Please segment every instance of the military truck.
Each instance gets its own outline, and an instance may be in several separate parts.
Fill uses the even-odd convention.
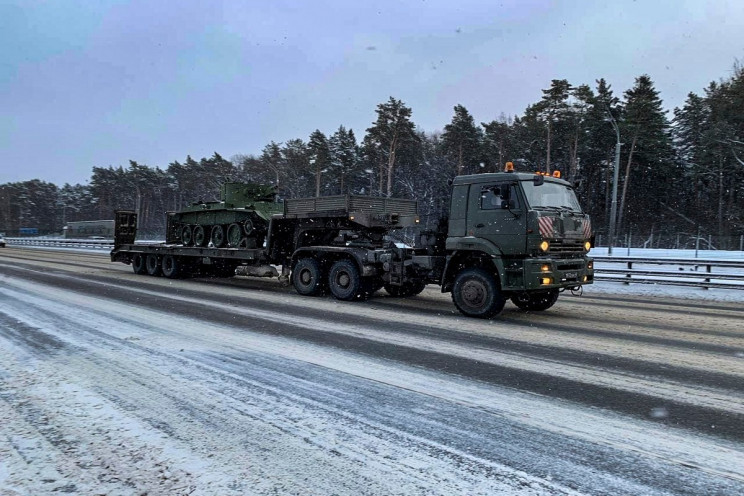
[[[412,247],[395,241],[395,230],[419,225],[416,200],[349,195],[285,200],[277,204],[282,210],[269,218],[263,246],[195,246],[173,237],[164,244],[149,245],[135,243],[136,215],[131,211],[118,211],[115,244],[110,259],[132,264],[135,273],[181,277],[208,272],[220,276],[232,276],[240,265],[248,269],[281,266],[281,278],[291,283],[300,295],[315,296],[330,293],[339,300],[363,300],[383,287],[390,295],[404,297],[416,295],[430,284],[450,293],[456,307],[468,317],[489,318],[499,314],[508,299],[523,310],[540,311],[551,308],[563,290],[580,290],[582,286],[593,282],[593,262],[588,256],[592,241],[590,218],[583,213],[570,184],[556,176],[514,172],[510,163],[505,172],[460,176],[453,180],[448,216],[436,230],[422,230]]]

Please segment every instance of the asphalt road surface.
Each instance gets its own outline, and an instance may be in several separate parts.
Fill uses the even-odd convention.
[[[744,312],[740,304],[591,293],[590,286],[581,297],[564,296],[547,312],[523,312],[509,303],[500,317],[485,322],[460,316],[448,296],[431,287],[412,299],[392,298],[381,291],[365,302],[340,302],[329,297],[305,298],[274,280],[249,278],[176,280],[135,275],[127,265],[110,263],[106,255],[8,247],[0,252],[0,495],[76,494],[441,495],[645,494],[744,495]]]

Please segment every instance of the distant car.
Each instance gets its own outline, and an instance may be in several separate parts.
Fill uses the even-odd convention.
[[[5,246],[6,248],[6,242],[3,236],[1,234],[0,236],[0,247],[4,248]]]

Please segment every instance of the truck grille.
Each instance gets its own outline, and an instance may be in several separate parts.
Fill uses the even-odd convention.
[[[582,255],[585,253],[584,248],[584,240],[580,239],[555,239],[550,241],[549,254],[568,255]]]

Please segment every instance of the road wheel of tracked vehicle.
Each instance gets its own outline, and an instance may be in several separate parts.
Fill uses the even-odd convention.
[[[553,289],[548,291],[533,293],[522,293],[514,296],[510,299],[516,306],[523,310],[540,311],[547,310],[555,304],[559,296],[559,289]]]
[[[135,274],[142,275],[147,273],[146,258],[143,254],[137,253],[132,257],[132,267]]]
[[[339,260],[334,263],[331,268],[329,274],[329,288],[334,297],[340,300],[353,300],[361,294],[361,279],[357,265],[348,260]]]
[[[210,238],[213,246],[217,248],[222,247],[225,243],[225,231],[222,225],[213,225]]]
[[[316,296],[323,292],[323,275],[319,264],[314,258],[302,258],[296,264],[292,272],[292,283],[298,293],[307,296]]]
[[[498,287],[493,275],[480,268],[469,268],[461,271],[456,277],[452,292],[452,299],[457,308],[465,315],[480,318],[489,318],[500,313],[505,304],[505,300]]]
[[[146,257],[146,270],[149,275],[154,276],[160,276],[162,273],[161,269],[161,265],[159,257],[155,254],[148,254]]]
[[[188,225],[184,225],[181,230],[181,241],[184,246],[190,246],[193,242],[193,233],[192,226]]]
[[[193,244],[196,246],[204,246],[206,243],[206,233],[204,227],[201,225],[196,225],[193,229]]]
[[[246,236],[250,236],[254,230],[254,226],[253,221],[249,218],[243,222],[243,228]]]
[[[242,237],[242,230],[240,225],[236,223],[229,224],[227,231],[227,240],[228,246],[233,247],[239,247]]]
[[[174,256],[169,254],[167,254],[162,257],[161,267],[163,275],[168,278],[179,278],[183,273],[183,269],[184,261],[179,257]]]

